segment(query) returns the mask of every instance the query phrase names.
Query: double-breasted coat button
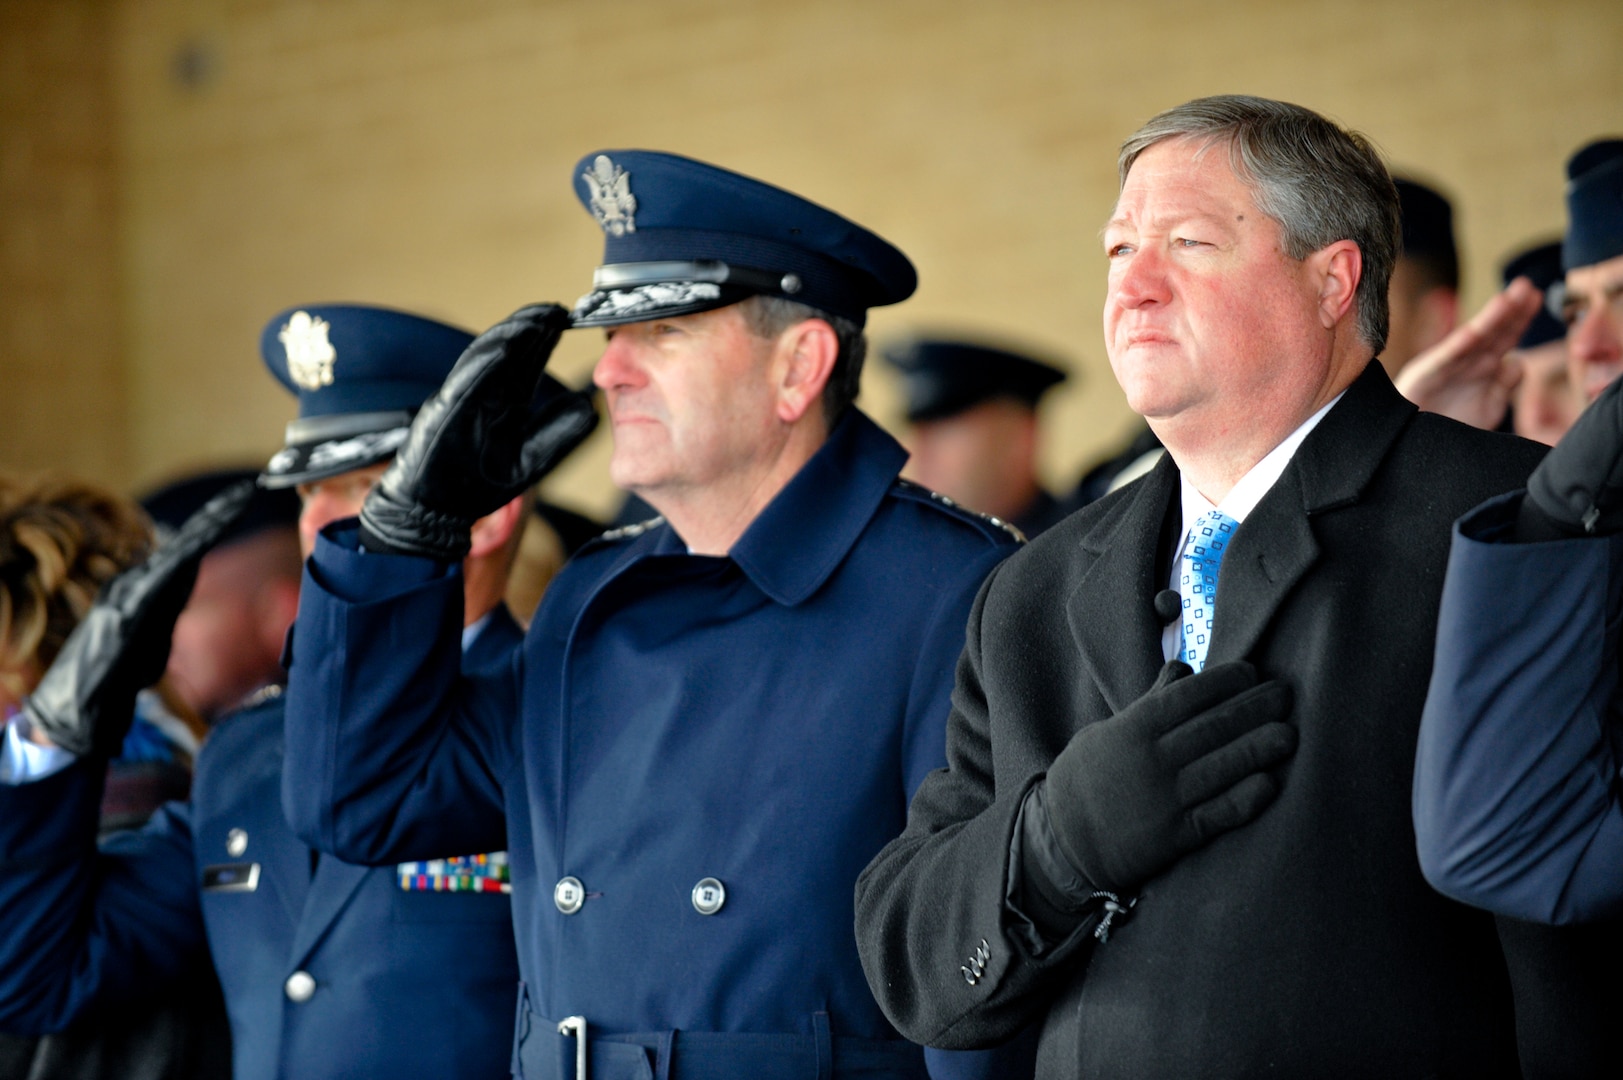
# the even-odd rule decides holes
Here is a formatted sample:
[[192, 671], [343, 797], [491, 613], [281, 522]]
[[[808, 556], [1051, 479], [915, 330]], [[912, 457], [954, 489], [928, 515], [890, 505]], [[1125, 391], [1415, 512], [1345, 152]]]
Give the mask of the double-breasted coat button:
[[571, 915], [579, 911], [583, 905], [585, 897], [585, 891], [581, 882], [573, 876], [565, 876], [559, 880], [555, 887], [554, 896], [555, 905], [560, 912], [566, 915]]
[[290, 975], [285, 982], [284, 990], [288, 999], [296, 1003], [302, 1003], [310, 1000], [316, 989], [316, 979], [306, 971], [300, 970]]
[[726, 894], [725, 888], [719, 880], [712, 877], [703, 878], [694, 886], [691, 894], [693, 907], [699, 914], [707, 916], [713, 915], [720, 911], [725, 904]]
[[233, 857], [239, 857], [245, 853], [248, 843], [248, 833], [242, 828], [233, 828], [227, 833], [226, 848], [228, 854]]

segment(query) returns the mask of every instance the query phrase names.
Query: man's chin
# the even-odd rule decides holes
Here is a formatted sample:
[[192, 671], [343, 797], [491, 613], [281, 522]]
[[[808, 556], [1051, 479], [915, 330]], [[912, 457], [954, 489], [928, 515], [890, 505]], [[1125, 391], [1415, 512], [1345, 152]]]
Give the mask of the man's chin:
[[650, 496], [656, 497], [669, 480], [666, 471], [653, 468], [643, 463], [632, 462], [616, 467], [612, 462], [609, 472], [610, 482], [621, 490], [637, 496], [653, 505]]

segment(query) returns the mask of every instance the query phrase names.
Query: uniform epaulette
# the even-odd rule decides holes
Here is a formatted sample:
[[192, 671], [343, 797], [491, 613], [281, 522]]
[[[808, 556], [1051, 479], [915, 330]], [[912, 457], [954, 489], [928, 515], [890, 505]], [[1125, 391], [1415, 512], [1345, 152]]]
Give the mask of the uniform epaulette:
[[614, 542], [638, 537], [650, 530], [665, 524], [662, 515], [647, 520], [606, 531], [598, 536], [597, 540], [603, 542]]
[[282, 697], [285, 688], [279, 684], [273, 683], [262, 687], [248, 695], [237, 707], [237, 711], [255, 708], [267, 702]]
[[952, 511], [961, 516], [983, 522], [1003, 531], [1013, 538], [1016, 543], [1024, 544], [1028, 538], [1016, 526], [997, 517], [971, 510], [947, 496], [905, 479], [897, 479], [895, 487], [898, 491], [936, 504]]
[[248, 714], [257, 712], [270, 703], [279, 701], [286, 691], [282, 685], [273, 683], [260, 688], [251, 693], [217, 717], [211, 726], [211, 732], [224, 726], [226, 722]]

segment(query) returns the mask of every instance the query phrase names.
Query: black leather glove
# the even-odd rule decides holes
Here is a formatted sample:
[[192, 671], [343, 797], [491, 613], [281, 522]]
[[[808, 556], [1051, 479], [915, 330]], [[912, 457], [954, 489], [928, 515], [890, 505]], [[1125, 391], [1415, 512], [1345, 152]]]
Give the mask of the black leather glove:
[[1079, 730], [1049, 768], [1044, 795], [1052, 830], [1063, 853], [1096, 889], [1127, 895], [1185, 855], [1219, 835], [1252, 821], [1277, 794], [1277, 784], [1266, 771], [1294, 753], [1298, 734], [1286, 721], [1293, 700], [1289, 688], [1278, 680], [1259, 683], [1254, 668], [1245, 662], [1224, 662], [1192, 675], [1189, 666], [1175, 660], [1165, 665], [1152, 689], [1115, 716]]
[[1517, 539], [1540, 540], [1589, 535], [1611, 535], [1623, 530], [1623, 379], [1614, 380], [1585, 411], [1531, 474], [1516, 527]]
[[570, 318], [566, 310], [555, 305], [530, 305], [478, 336], [466, 349], [438, 392], [418, 411], [404, 445], [364, 502], [360, 515], [360, 542], [367, 550], [426, 556], [446, 562], [459, 562], [469, 551], [471, 526], [535, 484], [594, 430], [598, 418], [588, 395], [568, 390], [545, 373], [545, 365]]
[[29, 721], [59, 747], [80, 756], [95, 753], [108, 756], [116, 754], [132, 721], [137, 692], [159, 680], [166, 668], [174, 625], [190, 596], [202, 558], [246, 508], [254, 493], [254, 482], [247, 480], [223, 490], [195, 513], [174, 537], [142, 564], [131, 567], [112, 580], [74, 631], [23, 707]]

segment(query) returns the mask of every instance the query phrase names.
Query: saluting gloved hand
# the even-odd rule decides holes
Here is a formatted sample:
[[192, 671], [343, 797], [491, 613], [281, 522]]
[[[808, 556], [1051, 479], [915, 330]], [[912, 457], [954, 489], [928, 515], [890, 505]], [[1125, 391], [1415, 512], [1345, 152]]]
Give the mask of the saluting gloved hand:
[[598, 418], [588, 395], [568, 390], [545, 372], [545, 366], [561, 334], [569, 325], [568, 311], [554, 304], [527, 305], [476, 338], [466, 349], [439, 390], [417, 413], [403, 447], [363, 503], [360, 515], [360, 542], [367, 550], [424, 556], [447, 562], [459, 562], [469, 552], [471, 526], [538, 482], [594, 429]]
[[1623, 530], [1623, 379], [1614, 380], [1589, 406], [1531, 474], [1516, 527], [1517, 539], [1540, 540], [1589, 535], [1611, 535]]
[[177, 534], [143, 563], [128, 569], [112, 580], [74, 631], [23, 707], [29, 721], [57, 746], [80, 756], [94, 753], [111, 756], [117, 752], [133, 719], [136, 694], [162, 677], [169, 656], [174, 625], [189, 598], [201, 560], [248, 505], [256, 485], [245, 480], [222, 491], [192, 515]]
[[1071, 863], [1095, 888], [1126, 895], [1214, 837], [1252, 821], [1277, 795], [1277, 784], [1266, 771], [1294, 753], [1298, 734], [1286, 721], [1293, 700], [1289, 687], [1278, 681], [1259, 682], [1253, 666], [1239, 661], [1214, 665], [1195, 675], [1187, 665], [1175, 660], [1166, 664], [1150, 691], [1114, 716], [1079, 730], [1047, 773], [1045, 801], [1055, 839]]

